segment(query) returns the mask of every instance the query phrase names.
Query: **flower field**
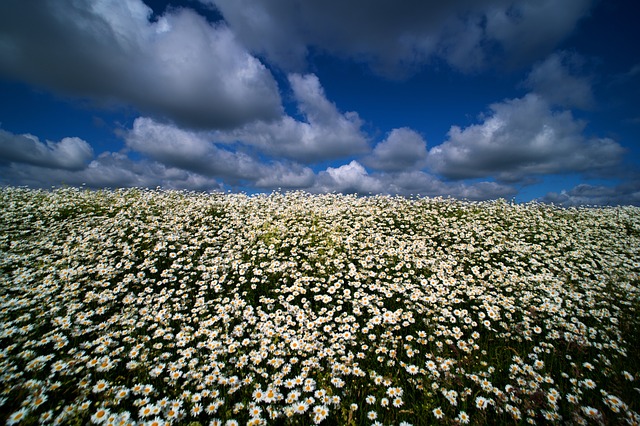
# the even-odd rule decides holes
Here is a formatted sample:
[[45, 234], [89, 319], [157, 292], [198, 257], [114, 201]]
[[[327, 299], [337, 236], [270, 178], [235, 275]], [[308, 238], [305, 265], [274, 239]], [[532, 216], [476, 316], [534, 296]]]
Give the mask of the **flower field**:
[[640, 209], [633, 207], [565, 209], [543, 204], [510, 204], [504, 201], [476, 203], [437, 198], [364, 197], [294, 193], [255, 196], [142, 190], [91, 191], [74, 189], [47, 191], [0, 188], [0, 424], [220, 424], [343, 425], [396, 424], [640, 424]]

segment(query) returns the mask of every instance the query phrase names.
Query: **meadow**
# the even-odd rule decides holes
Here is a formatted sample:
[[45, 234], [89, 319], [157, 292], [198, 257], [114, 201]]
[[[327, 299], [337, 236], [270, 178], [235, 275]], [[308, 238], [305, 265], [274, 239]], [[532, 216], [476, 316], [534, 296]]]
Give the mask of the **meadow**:
[[0, 189], [0, 424], [194, 425], [325, 424], [357, 425], [504, 424], [640, 424], [640, 207], [566, 208], [536, 203], [470, 202], [441, 198], [407, 198], [384, 196], [311, 195], [300, 192], [247, 195], [135, 189], [90, 191], [70, 188], [47, 191], [8, 187]]

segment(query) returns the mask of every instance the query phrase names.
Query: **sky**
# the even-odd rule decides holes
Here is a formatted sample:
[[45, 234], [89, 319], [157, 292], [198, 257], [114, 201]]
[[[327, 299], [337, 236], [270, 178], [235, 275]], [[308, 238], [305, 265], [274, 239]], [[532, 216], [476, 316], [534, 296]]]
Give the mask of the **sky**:
[[640, 42], [636, 0], [449, 0], [270, 0], [1, 0], [0, 5], [0, 185], [46, 188], [65, 186], [96, 188], [140, 187], [253, 193], [298, 190], [320, 193], [390, 194], [482, 200], [502, 198], [519, 202], [538, 201], [566, 205], [640, 205]]

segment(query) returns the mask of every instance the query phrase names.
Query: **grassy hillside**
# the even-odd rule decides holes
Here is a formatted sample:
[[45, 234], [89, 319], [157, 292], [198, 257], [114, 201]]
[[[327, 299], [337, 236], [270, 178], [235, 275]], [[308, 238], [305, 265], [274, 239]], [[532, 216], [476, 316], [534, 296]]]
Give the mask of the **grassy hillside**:
[[185, 423], [200, 424], [492, 424], [543, 423], [609, 424], [640, 423], [640, 209], [629, 207], [594, 209], [565, 209], [539, 204], [512, 205], [504, 201], [474, 203], [443, 199], [414, 199], [293, 193], [252, 196], [139, 190], [87, 191], [72, 189], [50, 191], [4, 188], [0, 194], [0, 423], [143, 424]]

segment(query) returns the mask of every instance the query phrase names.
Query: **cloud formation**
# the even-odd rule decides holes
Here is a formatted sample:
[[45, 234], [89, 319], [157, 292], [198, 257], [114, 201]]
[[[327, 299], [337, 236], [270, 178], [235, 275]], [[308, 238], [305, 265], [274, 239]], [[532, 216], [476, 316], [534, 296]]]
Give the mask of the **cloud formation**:
[[83, 169], [93, 157], [93, 148], [85, 141], [76, 137], [67, 137], [57, 142], [50, 141], [42, 142], [35, 136], [27, 134], [23, 135], [16, 135], [0, 129], [0, 164], [17, 162], [37, 166], [42, 166], [55, 169], [76, 170]]
[[228, 128], [259, 119], [269, 121], [283, 114], [278, 88], [271, 74], [259, 60], [247, 52], [224, 23], [212, 24], [189, 9], [170, 10], [155, 21], [151, 21], [152, 10], [139, 0], [45, 0], [36, 3], [17, 0], [0, 1], [0, 73], [65, 94], [91, 98], [100, 102], [120, 102], [146, 112], [164, 116], [184, 126], [204, 128]]
[[[64, 142], [42, 144], [33, 136], [22, 136], [0, 131], [0, 152], [6, 160], [0, 163], [0, 184], [25, 185], [36, 187], [49, 187], [59, 185], [87, 186], [95, 188], [110, 187], [149, 187], [180, 188], [194, 190], [224, 190], [230, 186], [256, 188], [268, 191], [278, 189], [303, 189], [311, 192], [374, 193], [409, 195], [416, 194], [435, 196], [445, 194], [461, 198], [482, 199], [511, 196], [515, 191], [512, 187], [491, 182], [467, 183], [445, 183], [434, 176], [421, 171], [380, 172], [370, 173], [357, 160], [338, 166], [330, 166], [316, 172], [300, 163], [280, 160], [266, 162], [251, 152], [230, 151], [219, 147], [208, 139], [212, 132], [198, 132], [179, 128], [173, 125], [158, 122], [141, 116], [125, 136], [127, 149], [139, 159], [133, 159], [125, 152], [104, 152], [93, 158], [93, 151], [81, 153], [87, 143], [77, 138], [64, 138]], [[33, 151], [35, 144], [41, 144], [35, 150], [49, 149], [48, 154], [35, 158], [26, 154]], [[7, 139], [22, 144], [22, 151], [14, 149], [15, 142], [5, 143]], [[406, 129], [399, 129], [406, 134], [416, 136]]]
[[378, 170], [387, 171], [396, 171], [416, 169], [422, 168], [425, 164], [427, 153], [426, 143], [422, 137], [416, 132], [408, 128], [398, 128], [393, 130], [387, 135], [386, 139], [377, 144], [373, 150], [372, 154], [364, 159], [365, 164], [370, 167]]
[[448, 140], [429, 151], [428, 164], [430, 170], [451, 179], [481, 178], [492, 176], [502, 182], [521, 182], [535, 175], [581, 172], [592, 173], [618, 165], [625, 150], [616, 142], [608, 138], [586, 138], [583, 134], [585, 123], [574, 118], [569, 110], [554, 111], [546, 101], [536, 94], [528, 94], [522, 98], [512, 99], [490, 105], [491, 113], [482, 123], [469, 126], [463, 129], [453, 125], [448, 133]]
[[257, 2], [250, 0], [199, 0], [217, 8], [243, 43], [253, 51], [263, 54], [286, 69], [300, 69], [304, 64], [308, 51], [312, 47], [335, 54], [369, 60], [374, 67], [382, 72], [396, 72], [401, 69], [422, 64], [434, 56], [442, 58], [458, 69], [470, 70], [485, 66], [489, 63], [488, 56], [503, 52], [501, 58], [516, 62], [525, 58], [537, 57], [548, 52], [574, 28], [579, 19], [585, 16], [593, 4], [594, 0], [568, 0], [561, 3], [551, 0], [458, 0], [442, 2], [415, 0], [392, 2], [385, 0], [355, 0], [346, 2], [341, 0], [286, 0], [266, 2]]
[[582, 60], [577, 54], [571, 54], [564, 52], [557, 52], [550, 55], [544, 60], [534, 65], [526, 79], [524, 85], [538, 95], [552, 104], [567, 108], [575, 108], [587, 109], [595, 105], [590, 80], [586, 77], [579, 77], [574, 74], [579, 71]]
[[339, 167], [329, 167], [318, 174], [315, 185], [308, 189], [312, 192], [333, 192], [367, 194], [380, 194], [434, 196], [440, 196], [445, 195], [463, 199], [476, 200], [482, 200], [513, 197], [517, 192], [514, 187], [489, 181], [469, 183], [457, 182], [445, 182], [430, 174], [418, 170], [405, 172], [391, 173], [370, 173], [356, 160]]
[[241, 152], [234, 152], [220, 148], [208, 140], [206, 136], [190, 131], [186, 131], [171, 125], [156, 122], [149, 118], [142, 117], [135, 120], [133, 127], [126, 135], [126, 143], [129, 148], [165, 165], [182, 169], [212, 177], [224, 177], [230, 180], [245, 179], [254, 179], [259, 176], [262, 165], [253, 158]]
[[631, 205], [640, 206], [640, 179], [636, 179], [613, 187], [601, 185], [580, 184], [569, 190], [563, 190], [559, 192], [551, 192], [542, 197], [541, 201], [548, 203], [552, 203], [563, 206], [607, 205], [611, 206], [622, 205]]
[[335, 104], [328, 100], [317, 77], [312, 74], [303, 75], [291, 74], [288, 78], [299, 112], [305, 121], [300, 121], [288, 115], [271, 122], [258, 121], [228, 132], [218, 132], [216, 140], [230, 142], [241, 142], [256, 147], [268, 155], [282, 157], [307, 163], [315, 163], [366, 152], [368, 148], [367, 138], [361, 130], [362, 122], [356, 112], [341, 113]]

